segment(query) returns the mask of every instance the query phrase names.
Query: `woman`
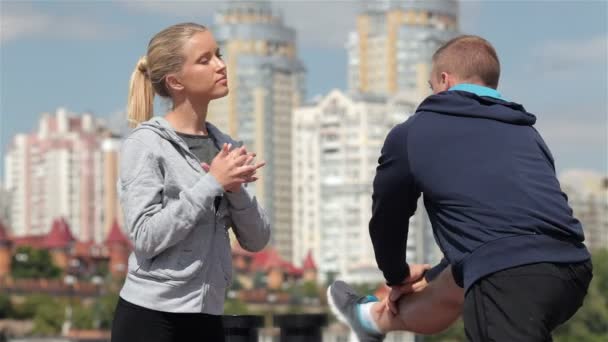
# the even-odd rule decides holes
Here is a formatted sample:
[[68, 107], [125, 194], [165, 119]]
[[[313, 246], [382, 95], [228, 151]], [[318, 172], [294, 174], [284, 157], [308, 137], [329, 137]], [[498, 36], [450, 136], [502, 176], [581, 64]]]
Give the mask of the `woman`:
[[[116, 310], [112, 330], [112, 342], [130, 341], [224, 341], [221, 319], [225, 292], [231, 283], [232, 269], [228, 230], [231, 226], [241, 246], [250, 251], [259, 251], [267, 244], [270, 234], [269, 224], [264, 212], [255, 199], [244, 190], [243, 185], [256, 180], [256, 172], [264, 163], [253, 164], [254, 155], [242, 147], [236, 147], [236, 142], [206, 121], [208, 103], [228, 94], [226, 68], [212, 34], [203, 26], [186, 22], [166, 28], [151, 39], [146, 56], [140, 59], [132, 75], [128, 105], [128, 116], [132, 126], [138, 125], [123, 143], [120, 166], [119, 197], [134, 250], [129, 259], [127, 275]], [[154, 93], [171, 100], [173, 109], [163, 117], [151, 118]]]

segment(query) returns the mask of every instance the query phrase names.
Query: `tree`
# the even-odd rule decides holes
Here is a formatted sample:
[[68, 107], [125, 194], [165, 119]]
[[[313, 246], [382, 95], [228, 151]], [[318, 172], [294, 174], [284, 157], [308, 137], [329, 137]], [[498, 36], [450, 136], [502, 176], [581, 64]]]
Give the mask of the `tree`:
[[254, 275], [253, 281], [253, 285], [255, 289], [266, 288], [267, 279], [263, 272], [256, 272]]
[[246, 304], [241, 301], [237, 298], [233, 299], [228, 299], [225, 301], [224, 310], [224, 314], [227, 315], [245, 315], [249, 314], [249, 311]]
[[114, 314], [115, 309], [118, 302], [119, 297], [118, 293], [112, 292], [105, 295], [97, 299], [96, 305], [98, 310], [95, 318], [99, 320], [99, 329], [110, 329]]
[[53, 264], [51, 255], [48, 250], [41, 249], [37, 249], [27, 246], [22, 246], [17, 248], [16, 252], [12, 258], [12, 264], [11, 273], [14, 278], [59, 278], [61, 274], [61, 269]]
[[0, 319], [3, 319], [11, 317], [13, 313], [12, 302], [11, 304], [10, 296], [6, 294], [2, 293], [1, 295], [0, 293]]
[[54, 303], [54, 300], [50, 296], [42, 294], [34, 294], [26, 297], [24, 301], [20, 304], [14, 306], [12, 318], [21, 319], [32, 319], [35, 317], [38, 308], [46, 305], [49, 303]]
[[336, 279], [338, 273], [333, 271], [328, 271], [326, 274], [325, 288], [329, 287]]
[[73, 313], [73, 328], [78, 329], [92, 329], [93, 327], [94, 316], [95, 312], [90, 308], [88, 308], [81, 303], [74, 306]]
[[33, 318], [34, 324], [32, 332], [35, 335], [51, 336], [56, 335], [60, 332], [63, 323], [65, 319], [65, 306], [59, 301], [48, 296], [42, 301], [39, 304], [35, 309], [35, 313]]
[[573, 318], [557, 329], [554, 335], [555, 342], [573, 342], [578, 341], [599, 342], [608, 340], [608, 250], [597, 250], [592, 253], [594, 272], [594, 277], [591, 283], [583, 305]]
[[302, 293], [304, 297], [311, 298], [317, 298], [319, 297], [319, 293], [320, 291], [315, 281], [307, 281], [302, 284]]

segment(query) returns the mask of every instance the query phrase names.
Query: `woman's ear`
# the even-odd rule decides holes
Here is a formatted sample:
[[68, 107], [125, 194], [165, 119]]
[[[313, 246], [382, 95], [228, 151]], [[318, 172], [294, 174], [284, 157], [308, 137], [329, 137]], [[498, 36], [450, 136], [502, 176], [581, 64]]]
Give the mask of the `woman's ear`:
[[170, 74], [165, 77], [165, 82], [166, 86], [169, 91], [180, 91], [184, 89], [183, 85], [175, 74]]

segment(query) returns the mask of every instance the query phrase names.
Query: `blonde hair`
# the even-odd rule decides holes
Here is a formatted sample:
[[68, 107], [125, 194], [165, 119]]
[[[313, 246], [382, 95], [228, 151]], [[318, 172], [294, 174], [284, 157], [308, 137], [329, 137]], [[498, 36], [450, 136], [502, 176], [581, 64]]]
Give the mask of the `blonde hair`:
[[156, 34], [149, 42], [147, 54], [139, 59], [131, 76], [127, 106], [129, 126], [133, 127], [151, 118], [153, 113], [153, 102], [155, 93], [162, 97], [169, 98], [170, 94], [166, 86], [165, 79], [168, 74], [178, 72], [181, 68], [185, 60], [182, 50], [183, 46], [194, 34], [208, 30], [205, 26], [193, 23], [181, 23], [169, 27]]

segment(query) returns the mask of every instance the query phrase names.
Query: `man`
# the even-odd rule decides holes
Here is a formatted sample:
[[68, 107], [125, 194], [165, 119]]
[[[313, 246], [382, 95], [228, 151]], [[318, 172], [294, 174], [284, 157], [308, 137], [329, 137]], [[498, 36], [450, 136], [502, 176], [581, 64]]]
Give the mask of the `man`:
[[[447, 327], [462, 313], [467, 336], [470, 341], [550, 341], [552, 329], [570, 318], [581, 305], [592, 277], [590, 254], [582, 243], [584, 239], [582, 228], [572, 212], [556, 178], [553, 157], [538, 132], [532, 127], [537, 119], [519, 104], [505, 100], [497, 90], [500, 72], [499, 58], [490, 43], [478, 36], [460, 36], [446, 43], [434, 53], [430, 84], [433, 94], [423, 101], [414, 115], [389, 133], [382, 150], [374, 183], [372, 216], [369, 227], [377, 262], [392, 290], [386, 304], [371, 297], [360, 297], [344, 282], [336, 282], [328, 290], [330, 305], [336, 314], [351, 326], [361, 341], [381, 341], [385, 333], [392, 330], [406, 330], [422, 333], [435, 333]], [[408, 265], [404, 260], [408, 230], [408, 219], [415, 211], [419, 195], [423, 196], [437, 243], [446, 258], [429, 273], [425, 265]], [[427, 285], [439, 273], [438, 278]]]

